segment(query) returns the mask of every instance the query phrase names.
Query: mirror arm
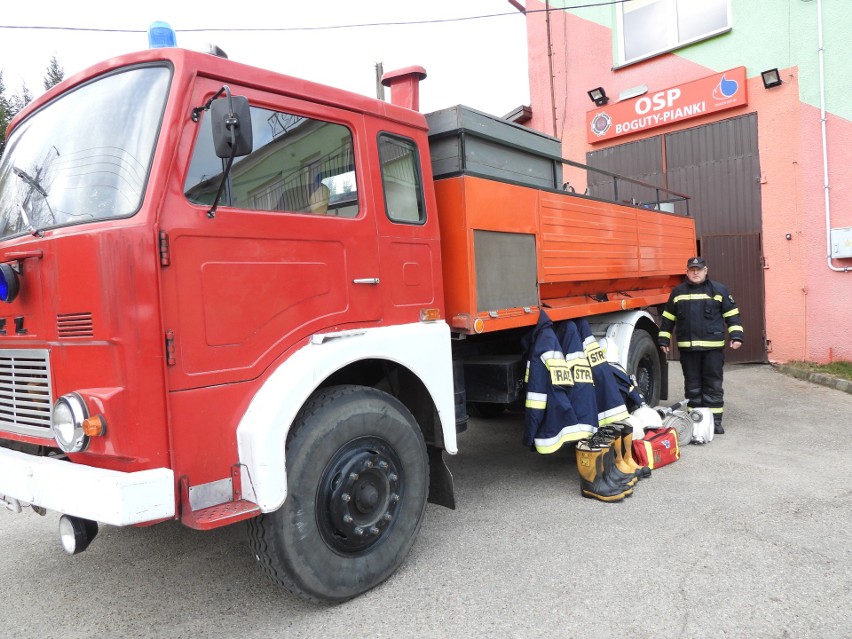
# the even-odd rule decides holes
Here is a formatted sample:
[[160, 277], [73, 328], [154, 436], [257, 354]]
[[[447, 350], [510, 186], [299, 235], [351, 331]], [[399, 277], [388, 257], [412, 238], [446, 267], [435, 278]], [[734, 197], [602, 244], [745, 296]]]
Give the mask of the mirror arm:
[[226, 85], [224, 85], [202, 106], [193, 108], [191, 116], [192, 121], [196, 123], [199, 121], [201, 113], [210, 109], [212, 102], [224, 93], [227, 95], [229, 102], [229, 114], [233, 119], [233, 111], [230, 88]]
[[218, 206], [234, 160], [236, 150], [236, 146], [232, 144], [232, 152], [224, 172], [216, 195], [213, 203], [207, 213], [207, 218], [214, 218], [216, 210]]
[[229, 112], [225, 124], [230, 134], [232, 151], [223, 175], [213, 203], [207, 213], [207, 218], [214, 218], [228, 177], [236, 154], [236, 136], [235, 129], [240, 123], [234, 114], [233, 103], [230, 89], [227, 85], [223, 85], [221, 89], [214, 94], [203, 106], [193, 108], [191, 116], [192, 121], [196, 123], [199, 121], [201, 113], [209, 110], [213, 102], [224, 93], [228, 99]]

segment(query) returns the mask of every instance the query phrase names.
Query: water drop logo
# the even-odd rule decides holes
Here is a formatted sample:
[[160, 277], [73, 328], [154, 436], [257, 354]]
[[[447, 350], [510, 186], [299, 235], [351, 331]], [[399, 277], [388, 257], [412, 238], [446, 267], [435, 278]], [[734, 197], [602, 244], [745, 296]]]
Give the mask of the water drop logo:
[[605, 135], [611, 126], [612, 118], [605, 113], [598, 113], [593, 119], [591, 123], [591, 129], [594, 134], [599, 137]]
[[718, 100], [725, 100], [733, 97], [738, 92], [739, 86], [735, 80], [728, 80], [724, 74], [719, 83], [714, 90], [712, 94], [713, 99]]

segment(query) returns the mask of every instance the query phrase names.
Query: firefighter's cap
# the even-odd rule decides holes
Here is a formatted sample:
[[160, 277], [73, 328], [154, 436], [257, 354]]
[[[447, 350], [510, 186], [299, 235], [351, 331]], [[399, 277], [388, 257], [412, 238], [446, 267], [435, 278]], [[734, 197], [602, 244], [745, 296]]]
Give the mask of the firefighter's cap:
[[687, 268], [703, 268], [706, 266], [706, 262], [704, 258], [696, 256], [689, 259], [687, 263]]

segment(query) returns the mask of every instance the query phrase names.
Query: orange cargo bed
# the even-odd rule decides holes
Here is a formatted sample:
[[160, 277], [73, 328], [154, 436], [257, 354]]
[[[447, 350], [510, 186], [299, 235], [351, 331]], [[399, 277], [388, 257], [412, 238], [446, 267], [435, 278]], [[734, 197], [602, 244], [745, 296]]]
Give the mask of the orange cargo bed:
[[468, 333], [480, 333], [532, 325], [537, 321], [539, 308], [544, 307], [553, 321], [665, 303], [672, 288], [683, 279], [686, 260], [696, 251], [694, 219], [680, 215], [603, 201], [569, 193], [534, 188], [465, 175], [437, 180], [435, 184], [440, 219], [446, 312], [452, 329]]

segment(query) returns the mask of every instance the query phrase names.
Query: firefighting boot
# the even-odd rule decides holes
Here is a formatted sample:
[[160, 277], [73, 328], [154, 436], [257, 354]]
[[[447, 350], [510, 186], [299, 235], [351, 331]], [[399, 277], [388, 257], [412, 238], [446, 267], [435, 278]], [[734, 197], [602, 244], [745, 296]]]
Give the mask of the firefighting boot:
[[[627, 474], [623, 472], [617, 467], [614, 440], [608, 433], [599, 428], [597, 433], [591, 437], [592, 446], [600, 448], [604, 451], [603, 460], [604, 475], [606, 480], [611, 484], [619, 487], [623, 490], [630, 490], [639, 481], [631, 474]], [[630, 496], [631, 492], [626, 496]]]
[[583, 497], [596, 499], [606, 502], [612, 502], [621, 501], [627, 496], [627, 492], [620, 486], [613, 484], [606, 478], [604, 470], [604, 462], [605, 450], [596, 445], [593, 440], [580, 440], [576, 446], [576, 453], [577, 465], [581, 483], [581, 493]]
[[633, 457], [632, 452], [633, 426], [629, 424], [622, 424], [621, 430], [622, 438], [622, 451], [623, 457], [628, 466], [634, 469], [635, 476], [640, 479], [651, 477], [651, 469], [647, 466], [640, 466]]
[[614, 466], [617, 476], [626, 478], [628, 486], [632, 487], [638, 482], [639, 478], [635, 474], [634, 469], [627, 465], [623, 458], [622, 437], [621, 430], [613, 425], [607, 425], [600, 428], [595, 436], [605, 437], [610, 440], [614, 458]]

